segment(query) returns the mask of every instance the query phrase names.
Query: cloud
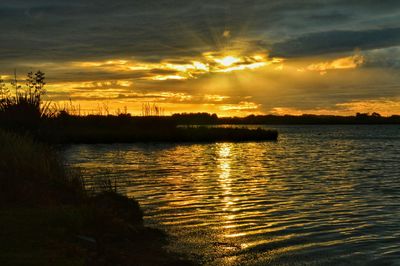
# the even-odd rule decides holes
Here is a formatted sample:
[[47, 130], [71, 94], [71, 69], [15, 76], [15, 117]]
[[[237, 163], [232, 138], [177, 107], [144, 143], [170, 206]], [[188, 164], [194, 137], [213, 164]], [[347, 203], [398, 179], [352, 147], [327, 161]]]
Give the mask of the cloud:
[[274, 56], [291, 57], [300, 57], [342, 52], [348, 52], [357, 49], [366, 50], [400, 45], [400, 28], [388, 28], [384, 29], [379, 29], [360, 31], [334, 31], [311, 33], [293, 39], [289, 39], [285, 41], [276, 43], [272, 47], [272, 52]]
[[285, 107], [276, 107], [271, 110], [271, 114], [282, 115], [287, 114], [300, 115], [304, 114], [327, 115], [354, 115], [357, 113], [372, 113], [376, 112], [382, 115], [386, 116], [390, 116], [397, 113], [398, 115], [400, 112], [400, 98], [397, 97], [393, 98], [382, 98], [371, 100], [359, 100], [339, 103], [329, 108], [305, 108], [305, 109]]
[[253, 102], [243, 101], [237, 104], [223, 105], [220, 107], [222, 110], [229, 111], [244, 111], [242, 110], [249, 111], [256, 111], [260, 106], [261, 105]]
[[[317, 63], [309, 64], [311, 65], [307, 66], [306, 70], [310, 71], [314, 71], [318, 72], [322, 75], [326, 74], [328, 70], [354, 69], [360, 66], [364, 63], [365, 59], [362, 55], [356, 54], [356, 55], [340, 58], [329, 61]], [[304, 71], [304, 67], [298, 70], [300, 71]]]
[[392, 98], [382, 98], [370, 100], [360, 101], [354, 101], [337, 104], [337, 106], [342, 108], [354, 114], [359, 112], [364, 113], [362, 112], [371, 113], [376, 112], [384, 115], [389, 116], [393, 114], [400, 114], [400, 97], [394, 97]]
[[[298, 110], [318, 109], [339, 110], [338, 104], [355, 101], [365, 101], [383, 97], [389, 99], [398, 96], [400, 80], [398, 73], [400, 53], [400, 1], [315, 0], [297, 1], [233, 0], [229, 1], [161, 0], [156, 1], [54, 0], [5, 0], [0, 2], [0, 21], [2, 28], [0, 39], [0, 72], [2, 76], [13, 72], [13, 68], [17, 68], [19, 73], [40, 69], [47, 73], [49, 94], [59, 100], [71, 98], [86, 102], [88, 106], [96, 100], [110, 99], [121, 105], [128, 103], [134, 108], [134, 104], [149, 99], [159, 103], [171, 103], [173, 111], [182, 108], [238, 113], [255, 112], [268, 112], [274, 108], [290, 108]], [[355, 47], [362, 49], [362, 55], [353, 55]], [[316, 75], [312, 72], [324, 73], [328, 71], [329, 75]]]
[[375, 68], [396, 69], [400, 69], [400, 46], [396, 46], [398, 47], [394, 47], [379, 49], [372, 50], [365, 53], [365, 67]]
[[[192, 0], [126, 1], [113, 2], [101, 0], [93, 1], [31, 0], [21, 0], [17, 1], [5, 0], [0, 5], [0, 21], [2, 25], [2, 38], [0, 53], [2, 60], [75, 60], [79, 59], [93, 60], [134, 56], [140, 60], [159, 61], [168, 58], [187, 56], [196, 56], [208, 50], [215, 50], [223, 47], [229, 42], [240, 39], [259, 44], [279, 43], [273, 46], [278, 54], [294, 56], [293, 42], [301, 42], [307, 52], [314, 49], [311, 41], [318, 37], [310, 33], [333, 36], [328, 38], [349, 39], [348, 35], [357, 34], [369, 35], [361, 39], [381, 38], [394, 33], [386, 32], [382, 36], [372, 31], [386, 31], [389, 26], [394, 27], [398, 21], [395, 7], [400, 5], [395, 1], [376, 2], [366, 1], [330, 1], [326, 4], [312, 0], [299, 2], [293, 1], [266, 2], [261, 0], [238, 0], [217, 2], [212, 0], [196, 1]], [[333, 49], [342, 49], [340, 41], [333, 43], [330, 39]], [[318, 52], [323, 52], [328, 47], [320, 47]], [[346, 28], [353, 28], [346, 35]], [[331, 31], [339, 28], [343, 31]], [[302, 54], [308, 53], [299, 49]]]

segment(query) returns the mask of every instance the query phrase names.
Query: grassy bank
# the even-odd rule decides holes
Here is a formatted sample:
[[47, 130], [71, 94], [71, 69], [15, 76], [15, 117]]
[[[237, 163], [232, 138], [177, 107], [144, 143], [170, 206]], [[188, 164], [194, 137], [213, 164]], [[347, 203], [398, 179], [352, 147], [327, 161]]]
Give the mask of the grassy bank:
[[134, 200], [118, 194], [112, 191], [105, 191], [90, 197], [84, 189], [79, 175], [65, 167], [55, 152], [48, 146], [35, 142], [31, 138], [7, 132], [0, 131], [0, 186], [1, 190], [0, 215], [0, 265], [185, 265], [190, 263], [180, 259], [174, 254], [167, 253], [163, 248], [166, 243], [166, 237], [164, 233], [158, 230], [145, 227], [143, 223], [143, 215], [138, 203]]
[[0, 130], [0, 185], [0, 206], [12, 204], [27, 206], [28, 205], [48, 205], [68, 203], [76, 203], [82, 201], [84, 197], [84, 189], [80, 177], [68, 169], [64, 167], [63, 163], [55, 153], [49, 146], [39, 144], [29, 137], [16, 134]]

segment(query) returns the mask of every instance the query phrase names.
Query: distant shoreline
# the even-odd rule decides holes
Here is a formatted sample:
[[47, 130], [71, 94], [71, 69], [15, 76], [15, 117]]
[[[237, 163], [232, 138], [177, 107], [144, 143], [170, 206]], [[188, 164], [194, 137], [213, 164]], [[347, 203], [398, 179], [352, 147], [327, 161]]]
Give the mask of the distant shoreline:
[[[42, 141], [54, 144], [86, 143], [86, 144], [109, 143], [167, 142], [185, 143], [190, 142], [235, 142], [258, 141], [276, 141], [279, 134], [277, 130], [263, 127], [256, 128], [254, 126], [301, 125], [400, 125], [400, 116], [383, 117], [376, 113], [370, 114], [358, 114], [354, 116], [328, 116], [306, 115], [297, 116], [253, 115], [242, 118], [237, 117], [221, 118], [214, 114], [203, 113], [185, 114], [175, 114], [171, 116], [133, 116], [129, 114], [111, 115], [91, 115], [83, 116], [71, 115], [65, 112], [53, 117], [47, 117], [36, 120], [29, 120], [24, 116], [8, 118], [3, 116], [2, 127], [29, 133]], [[252, 124], [254, 127], [244, 127]], [[233, 125], [225, 127], [221, 125]]]
[[206, 113], [188, 114], [182, 113], [184, 114], [175, 114], [170, 117], [179, 125], [188, 124], [226, 124], [249, 125], [331, 125], [336, 125], [380, 124], [400, 124], [400, 115], [394, 115], [386, 117], [376, 113], [369, 114], [367, 113], [358, 113], [353, 116], [318, 115], [309, 114], [297, 115], [250, 115], [246, 117], [219, 117], [213, 113], [213, 115]]

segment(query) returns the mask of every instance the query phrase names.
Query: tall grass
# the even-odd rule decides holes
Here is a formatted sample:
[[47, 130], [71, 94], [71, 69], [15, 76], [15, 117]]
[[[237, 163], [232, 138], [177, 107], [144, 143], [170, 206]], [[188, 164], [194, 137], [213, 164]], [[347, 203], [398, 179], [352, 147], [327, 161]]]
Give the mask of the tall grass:
[[83, 197], [84, 193], [83, 183], [79, 175], [65, 167], [62, 161], [53, 149], [43, 144], [36, 142], [28, 136], [23, 136], [13, 133], [0, 130], [0, 204], [20, 203], [25, 204], [49, 204], [66, 202], [71, 203], [79, 201]]
[[163, 265], [190, 265], [178, 259], [176, 255], [165, 252], [163, 248], [167, 237], [161, 231], [143, 226], [143, 213], [137, 201], [116, 193], [111, 181], [104, 183], [103, 191], [92, 195], [85, 194], [81, 179], [66, 168], [55, 152], [48, 146], [35, 142], [31, 138], [0, 130], [0, 228], [5, 229], [1, 232], [0, 251], [0, 265]]

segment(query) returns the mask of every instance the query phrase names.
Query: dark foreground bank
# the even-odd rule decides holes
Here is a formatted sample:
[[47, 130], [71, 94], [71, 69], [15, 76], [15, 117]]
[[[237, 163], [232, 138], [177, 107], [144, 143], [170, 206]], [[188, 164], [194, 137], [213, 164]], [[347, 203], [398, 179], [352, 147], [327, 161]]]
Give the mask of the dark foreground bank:
[[0, 229], [0, 265], [191, 265], [176, 254], [167, 253], [164, 248], [167, 238], [164, 232], [143, 226], [143, 214], [137, 202], [133, 199], [117, 194], [110, 189], [93, 195], [84, 189], [80, 175], [64, 167], [63, 163], [50, 147], [35, 142], [29, 138], [6, 132], [0, 130]]

